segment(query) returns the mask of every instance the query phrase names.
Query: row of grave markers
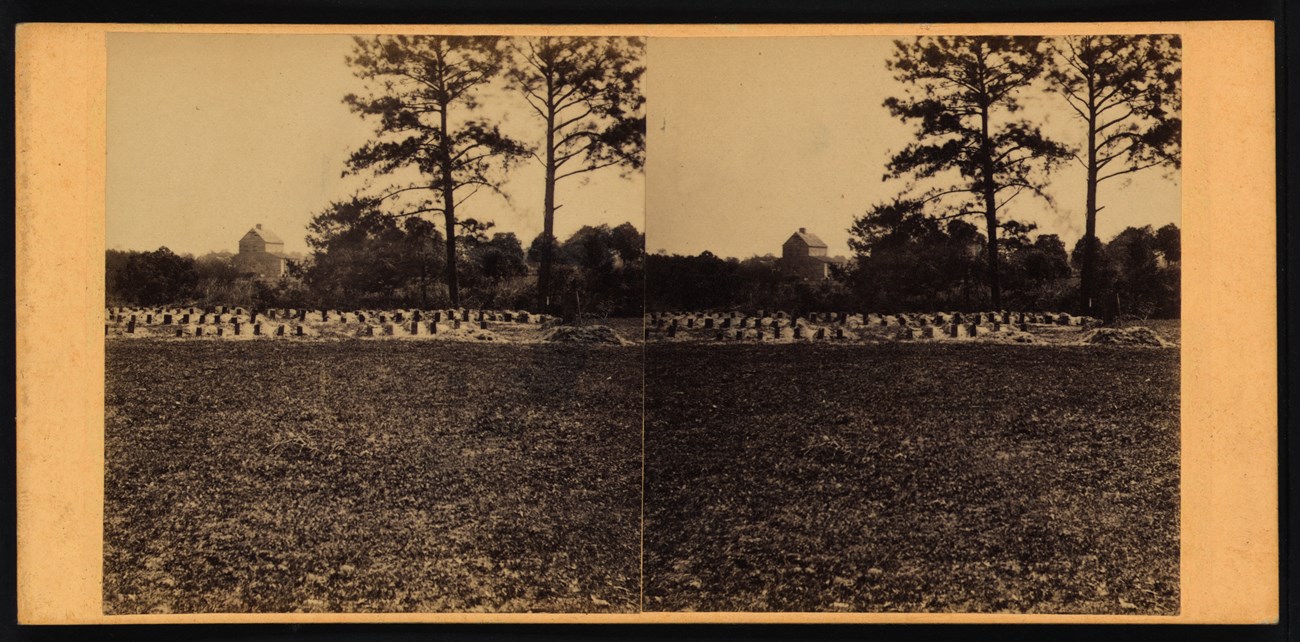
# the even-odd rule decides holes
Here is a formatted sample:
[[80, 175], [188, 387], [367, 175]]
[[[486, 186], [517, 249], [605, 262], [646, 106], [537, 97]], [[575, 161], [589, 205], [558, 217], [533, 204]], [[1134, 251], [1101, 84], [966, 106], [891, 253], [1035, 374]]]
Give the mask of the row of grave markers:
[[1030, 323], [1060, 325], [1081, 325], [1085, 317], [1075, 317], [1066, 313], [1011, 312], [1007, 311], [966, 313], [956, 312], [883, 314], [838, 312], [830, 313], [810, 313], [803, 316], [777, 311], [769, 313], [759, 309], [754, 315], [743, 312], [718, 312], [714, 313], [682, 312], [651, 313], [645, 316], [653, 325], [659, 325], [664, 321], [674, 321], [684, 319], [689, 323], [699, 321], [706, 323], [763, 319], [788, 320], [792, 326], [803, 318], [812, 323], [832, 323], [845, 324], [855, 317], [866, 323], [886, 325], [891, 321], [897, 325], [924, 324], [932, 323], [936, 325], [967, 322], [986, 323], [997, 321], [1004, 324], [1021, 323]]
[[[901, 339], [934, 338], [941, 335], [954, 338], [978, 336], [980, 328], [998, 333], [1005, 327], [1013, 327], [1023, 332], [1028, 331], [1030, 324], [1067, 326], [1082, 325], [1086, 319], [1063, 313], [1000, 312], [908, 314], [881, 315], [872, 313], [852, 314], [846, 312], [828, 313], [811, 313], [802, 317], [778, 311], [768, 315], [761, 309], [752, 316], [742, 312], [704, 313], [653, 313], [646, 316], [645, 339], [653, 339], [661, 332], [666, 338], [675, 338], [681, 329], [715, 331], [715, 339], [744, 339], [751, 328], [756, 339], [763, 340], [767, 330], [775, 340], [783, 338], [783, 330], [789, 329], [791, 338], [819, 340], [830, 338], [845, 339], [845, 328], [854, 322], [863, 327], [896, 328], [895, 337]], [[808, 326], [818, 324], [830, 324], [830, 328]]]
[[250, 326], [252, 336], [266, 336], [260, 317], [267, 321], [285, 321], [289, 324], [274, 324], [273, 336], [307, 336], [305, 326], [310, 323], [324, 325], [354, 322], [364, 324], [357, 332], [357, 336], [376, 336], [376, 329], [381, 335], [392, 336], [400, 326], [406, 335], [437, 334], [440, 322], [454, 330], [459, 330], [463, 324], [471, 325], [471, 315], [476, 317], [472, 323], [482, 330], [488, 329], [488, 323], [527, 324], [544, 324], [549, 317], [521, 311], [478, 310], [476, 316], [470, 309], [375, 311], [338, 312], [333, 310], [273, 309], [262, 311], [237, 307], [217, 306], [208, 309], [190, 308], [110, 308], [107, 312], [106, 336], [114, 325], [123, 326], [126, 334], [135, 334], [138, 326], [174, 326], [178, 337], [187, 336], [187, 330], [193, 325], [193, 336], [205, 336], [205, 326], [211, 324], [217, 327], [207, 330], [210, 336], [242, 336], [245, 326]]

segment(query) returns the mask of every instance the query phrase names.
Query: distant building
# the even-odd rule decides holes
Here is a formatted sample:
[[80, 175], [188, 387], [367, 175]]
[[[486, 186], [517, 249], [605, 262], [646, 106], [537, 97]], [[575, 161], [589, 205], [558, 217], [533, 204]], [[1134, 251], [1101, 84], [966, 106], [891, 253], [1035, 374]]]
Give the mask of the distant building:
[[286, 263], [283, 241], [274, 233], [266, 229], [259, 223], [242, 237], [239, 242], [239, 252], [234, 257], [235, 265], [241, 270], [261, 278], [277, 279], [285, 275]]
[[848, 260], [840, 256], [833, 257], [827, 256], [828, 246], [815, 235], [807, 232], [806, 228], [800, 228], [783, 244], [781, 262], [783, 268], [806, 280], [824, 280], [831, 277], [831, 266], [844, 266]]

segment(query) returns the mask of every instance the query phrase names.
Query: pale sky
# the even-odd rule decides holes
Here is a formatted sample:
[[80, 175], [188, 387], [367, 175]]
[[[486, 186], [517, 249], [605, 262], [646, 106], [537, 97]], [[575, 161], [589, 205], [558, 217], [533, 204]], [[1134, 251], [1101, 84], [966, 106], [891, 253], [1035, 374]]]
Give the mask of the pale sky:
[[[781, 243], [800, 226], [826, 240], [832, 254], [847, 254], [847, 228], [868, 206], [897, 194], [900, 185], [881, 182], [887, 158], [912, 140], [911, 127], [891, 118], [881, 103], [900, 89], [884, 65], [894, 46], [890, 37], [649, 39], [647, 56], [648, 162], [645, 174], [626, 178], [612, 168], [560, 183], [557, 234], [562, 238], [585, 224], [630, 222], [647, 231], [647, 250], [744, 257], [779, 252]], [[280, 234], [290, 252], [306, 252], [306, 226], [312, 215], [363, 186], [361, 179], [340, 177], [348, 153], [368, 140], [373, 126], [347, 110], [341, 97], [363, 89], [344, 62], [352, 41], [345, 36], [146, 34], [109, 33], [107, 247], [148, 251], [164, 245], [181, 254], [236, 249], [239, 237], [257, 222]], [[1158, 169], [1103, 183], [1098, 233], [1104, 240], [1128, 226], [1179, 222], [1179, 184]], [[483, 191], [461, 207], [461, 215], [493, 220], [497, 231], [514, 231], [526, 245], [541, 230], [541, 168], [531, 161], [512, 171], [504, 188], [509, 200]], [[1057, 209], [1023, 194], [1010, 207], [1010, 216], [1039, 224], [1039, 233], [1058, 233], [1070, 248], [1082, 233], [1083, 170], [1072, 164], [1051, 180]], [[535, 142], [542, 128], [518, 96], [495, 88], [485, 96], [486, 114], [499, 119], [507, 133]], [[1078, 123], [1057, 99], [1046, 96], [1032, 100], [1025, 116], [1042, 120], [1047, 133], [1070, 143], [1081, 139]]]
[[[363, 184], [358, 177], [340, 178], [348, 153], [368, 140], [373, 127], [342, 104], [343, 96], [364, 90], [343, 60], [351, 48], [350, 36], [151, 34], [111, 33], [108, 37], [108, 157], [106, 246], [115, 249], [152, 250], [164, 245], [178, 253], [202, 254], [211, 251], [236, 251], [239, 238], [257, 222], [279, 234], [289, 252], [306, 252], [306, 225], [333, 200], [345, 199]], [[561, 239], [586, 224], [630, 222], [644, 228], [644, 176], [622, 177], [616, 167], [606, 169], [560, 182], [555, 232]], [[530, 160], [511, 172], [504, 189], [510, 200], [482, 191], [457, 210], [461, 216], [495, 221], [495, 231], [514, 231], [526, 246], [542, 229], [542, 168]], [[486, 115], [501, 119], [506, 133], [531, 142], [539, 140], [542, 126], [517, 95], [497, 89], [484, 96]]]
[[[914, 139], [911, 127], [893, 118], [881, 104], [901, 88], [884, 65], [894, 48], [891, 37], [789, 37], [783, 38], [651, 39], [648, 47], [647, 251], [692, 254], [707, 250], [721, 256], [779, 255], [781, 245], [798, 227], [805, 227], [828, 243], [830, 253], [848, 255], [847, 228], [873, 204], [897, 195], [903, 181], [881, 183], [888, 157]], [[1120, 177], [1101, 184], [1098, 235], [1106, 241], [1127, 226], [1160, 225], [1180, 221], [1180, 197], [1176, 171], [1170, 180], [1159, 168], [1137, 173], [1126, 187]], [[1024, 193], [1009, 205], [1010, 217], [1040, 225], [1037, 233], [1058, 233], [1069, 250], [1083, 233], [1084, 177], [1082, 167], [1072, 161], [1051, 180], [1056, 210]], [[1057, 97], [1036, 98], [1022, 113], [1031, 120], [1041, 119], [1046, 134], [1070, 143], [1082, 142], [1081, 123]]]

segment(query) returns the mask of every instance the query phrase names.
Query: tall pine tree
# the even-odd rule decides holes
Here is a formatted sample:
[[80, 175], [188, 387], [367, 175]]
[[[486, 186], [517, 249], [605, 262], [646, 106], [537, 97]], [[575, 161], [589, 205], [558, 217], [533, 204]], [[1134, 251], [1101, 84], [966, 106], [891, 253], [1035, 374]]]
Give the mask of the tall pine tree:
[[978, 216], [983, 218], [987, 247], [987, 281], [992, 306], [1000, 308], [1002, 299], [999, 272], [999, 230], [1005, 205], [1025, 191], [1047, 199], [1043, 190], [1046, 172], [1070, 154], [1065, 146], [1046, 137], [1037, 126], [1015, 116], [1021, 107], [1019, 93], [1042, 75], [1047, 47], [1039, 37], [939, 36], [897, 42], [897, 50], [887, 65], [907, 88], [904, 96], [887, 98], [885, 105], [894, 116], [917, 125], [917, 141], [892, 156], [885, 179], [909, 179], [905, 192], [922, 207], [940, 217]]
[[1181, 44], [1177, 35], [1103, 35], [1065, 37], [1053, 42], [1054, 64], [1047, 76], [1076, 116], [1083, 122], [1086, 132], [1085, 148], [1073, 156], [1086, 171], [1085, 226], [1081, 271], [1080, 308], [1087, 315], [1098, 308], [1098, 270], [1100, 241], [1096, 237], [1097, 216], [1103, 207], [1098, 205], [1098, 188], [1103, 182], [1153, 167], [1178, 167], [1180, 163], [1181, 117]]
[[353, 53], [346, 59], [357, 77], [369, 82], [366, 96], [349, 95], [344, 99], [353, 111], [376, 120], [375, 138], [352, 154], [348, 162], [349, 172], [371, 171], [375, 176], [392, 175], [407, 169], [418, 170], [420, 180], [389, 187], [374, 198], [381, 203], [413, 192], [432, 191], [434, 196], [419, 200], [394, 215], [404, 217], [429, 213], [442, 215], [445, 227], [445, 278], [452, 306], [460, 303], [457, 269], [457, 234], [458, 218], [458, 207], [482, 188], [499, 189], [501, 179], [498, 170], [530, 152], [525, 145], [502, 134], [495, 124], [471, 117], [481, 108], [476, 92], [501, 73], [506, 54], [498, 38], [470, 36], [383, 36], [355, 39]]
[[561, 180], [612, 166], [638, 171], [644, 164], [645, 118], [640, 83], [645, 67], [641, 64], [645, 44], [638, 38], [542, 36], [515, 41], [513, 66], [507, 74], [513, 87], [520, 92], [544, 125], [544, 139], [535, 157], [544, 168], [543, 239], [538, 277], [538, 296], [543, 306], [550, 305], [552, 266], [555, 259], [554, 217], [561, 205], [557, 204], [557, 185]]

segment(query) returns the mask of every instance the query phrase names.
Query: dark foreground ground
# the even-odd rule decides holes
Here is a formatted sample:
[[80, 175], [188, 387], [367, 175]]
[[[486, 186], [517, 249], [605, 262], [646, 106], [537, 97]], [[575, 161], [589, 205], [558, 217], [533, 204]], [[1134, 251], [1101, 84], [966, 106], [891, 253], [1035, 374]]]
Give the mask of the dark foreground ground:
[[107, 344], [104, 596], [106, 613], [349, 611], [629, 611], [638, 608], [642, 348], [488, 345], [449, 342], [424, 344], [353, 341], [300, 343], [250, 342], [243, 344], [140, 340]]
[[929, 611], [1175, 614], [1179, 603], [1179, 382], [1177, 349], [1105, 347], [899, 344], [863, 345], [663, 345], [647, 348], [645, 610], [770, 611]]

